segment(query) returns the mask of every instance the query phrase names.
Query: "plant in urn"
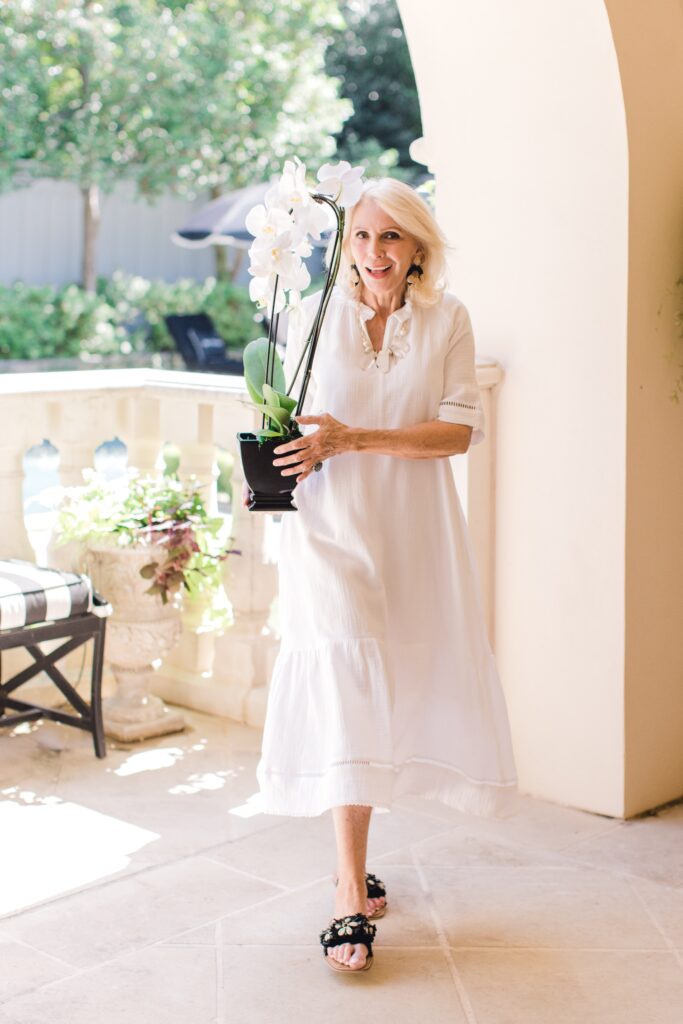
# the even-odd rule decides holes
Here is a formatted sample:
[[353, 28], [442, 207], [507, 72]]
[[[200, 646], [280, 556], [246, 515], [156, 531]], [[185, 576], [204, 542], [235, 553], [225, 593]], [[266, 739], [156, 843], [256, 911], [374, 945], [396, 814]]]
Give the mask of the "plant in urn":
[[57, 542], [80, 541], [85, 547], [85, 568], [97, 590], [106, 595], [113, 608], [106, 639], [105, 658], [117, 680], [117, 693], [103, 702], [104, 731], [113, 738], [130, 741], [182, 730], [185, 724], [181, 713], [169, 708], [151, 690], [154, 668], [178, 641], [182, 630], [181, 613], [183, 601], [210, 600], [223, 611], [227, 624], [230, 614], [223, 588], [220, 564], [229, 554], [223, 518], [208, 515], [195, 480], [186, 485], [173, 478], [140, 477], [136, 469], [114, 480], [102, 479], [94, 470], [84, 470], [85, 486], [66, 489], [56, 524]]

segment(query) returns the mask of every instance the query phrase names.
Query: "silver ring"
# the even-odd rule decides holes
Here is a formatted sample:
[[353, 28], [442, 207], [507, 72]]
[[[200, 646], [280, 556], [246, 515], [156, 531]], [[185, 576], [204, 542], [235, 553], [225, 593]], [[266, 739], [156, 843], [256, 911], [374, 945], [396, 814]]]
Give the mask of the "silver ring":
[[314, 471], [318, 472], [322, 469], [323, 463], [320, 461], [314, 465]]

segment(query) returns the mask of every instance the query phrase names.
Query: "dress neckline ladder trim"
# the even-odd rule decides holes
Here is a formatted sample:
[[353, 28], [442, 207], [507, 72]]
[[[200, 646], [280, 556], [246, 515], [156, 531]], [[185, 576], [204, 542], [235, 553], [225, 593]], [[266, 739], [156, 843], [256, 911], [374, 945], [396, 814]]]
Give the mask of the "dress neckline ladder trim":
[[374, 367], [385, 373], [410, 350], [410, 345], [406, 339], [413, 311], [412, 301], [408, 299], [387, 318], [383, 343], [380, 350], [375, 350], [366, 327], [366, 322], [375, 317], [376, 311], [359, 300], [351, 299], [357, 309], [357, 313], [363, 339], [363, 349], [366, 356], [363, 365], [364, 371]]

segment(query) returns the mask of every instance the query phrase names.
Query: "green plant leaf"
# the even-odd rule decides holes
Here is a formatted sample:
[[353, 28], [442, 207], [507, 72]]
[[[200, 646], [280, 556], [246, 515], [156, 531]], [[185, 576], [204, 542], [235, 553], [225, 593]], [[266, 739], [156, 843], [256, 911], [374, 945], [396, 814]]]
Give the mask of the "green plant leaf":
[[263, 404], [258, 408], [270, 419], [284, 427], [288, 425], [290, 418], [290, 414], [287, 410], [267, 404]]
[[279, 393], [272, 387], [265, 382], [262, 387], [262, 391], [265, 402], [271, 406], [278, 408], [286, 408], [281, 403], [279, 399]]
[[[243, 357], [245, 382], [250, 395], [255, 404], [259, 405], [262, 401], [263, 393], [263, 387], [266, 382], [266, 371], [268, 356], [268, 343], [266, 338], [258, 338], [250, 342], [245, 346]], [[278, 392], [285, 392], [286, 386], [283, 365], [279, 356], [276, 351], [273, 355], [273, 385]]]
[[284, 393], [271, 388], [270, 390], [277, 396], [279, 406], [291, 413], [296, 408], [297, 400]]
[[254, 433], [260, 443], [267, 439], [277, 437], [285, 437], [284, 432], [275, 430], [262, 429], [264, 430], [258, 430]]

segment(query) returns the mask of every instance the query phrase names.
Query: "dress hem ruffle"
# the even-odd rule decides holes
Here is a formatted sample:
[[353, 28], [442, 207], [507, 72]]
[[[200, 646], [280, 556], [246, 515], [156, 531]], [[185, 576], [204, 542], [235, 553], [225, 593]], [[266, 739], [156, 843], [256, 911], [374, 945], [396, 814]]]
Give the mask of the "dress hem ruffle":
[[290, 772], [277, 772], [258, 767], [257, 774], [261, 795], [261, 811], [267, 814], [311, 817], [320, 815], [334, 806], [363, 805], [391, 811], [395, 799], [409, 795], [437, 801], [463, 813], [490, 818], [508, 817], [514, 813], [518, 798], [517, 779], [498, 782], [470, 779], [457, 768], [417, 761], [409, 761], [400, 766], [348, 765], [331, 766], [324, 774], [294, 774]]

